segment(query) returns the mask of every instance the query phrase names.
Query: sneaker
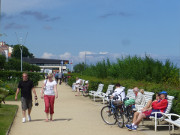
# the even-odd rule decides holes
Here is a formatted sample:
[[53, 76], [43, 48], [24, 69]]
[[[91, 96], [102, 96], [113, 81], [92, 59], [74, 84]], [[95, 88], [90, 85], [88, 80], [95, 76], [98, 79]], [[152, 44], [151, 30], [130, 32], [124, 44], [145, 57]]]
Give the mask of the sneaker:
[[31, 117], [32, 116], [28, 115], [28, 121], [31, 121]]
[[137, 131], [137, 127], [132, 126], [128, 128], [128, 130], [133, 131]]
[[25, 123], [26, 121], [26, 119], [24, 118], [22, 118], [22, 123]]
[[129, 129], [127, 130], [132, 130], [132, 125], [130, 124], [126, 124], [125, 127]]
[[133, 131], [137, 131], [137, 127], [132, 126], [131, 130]]

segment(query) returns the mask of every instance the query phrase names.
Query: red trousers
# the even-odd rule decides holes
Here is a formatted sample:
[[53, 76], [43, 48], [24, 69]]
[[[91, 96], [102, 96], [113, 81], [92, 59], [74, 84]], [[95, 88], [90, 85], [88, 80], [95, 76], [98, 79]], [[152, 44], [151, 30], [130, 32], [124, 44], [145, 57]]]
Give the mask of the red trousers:
[[45, 112], [47, 113], [51, 112], [49, 113], [52, 114], [54, 113], [54, 106], [55, 96], [53, 95], [44, 95], [45, 108]]

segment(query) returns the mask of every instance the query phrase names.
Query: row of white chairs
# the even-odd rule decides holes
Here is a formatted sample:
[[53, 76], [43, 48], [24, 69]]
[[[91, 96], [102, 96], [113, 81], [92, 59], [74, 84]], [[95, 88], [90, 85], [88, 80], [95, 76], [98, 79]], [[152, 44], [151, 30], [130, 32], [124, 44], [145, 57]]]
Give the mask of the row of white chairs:
[[98, 87], [97, 91], [90, 90], [89, 93], [90, 96], [92, 96], [94, 101], [96, 101], [96, 98], [101, 98], [103, 102], [104, 104], [106, 100], [107, 102], [108, 100], [107, 96], [111, 93], [113, 92], [114, 85], [108, 85], [108, 87], [106, 93], [103, 92], [103, 90], [104, 84], [99, 84]]

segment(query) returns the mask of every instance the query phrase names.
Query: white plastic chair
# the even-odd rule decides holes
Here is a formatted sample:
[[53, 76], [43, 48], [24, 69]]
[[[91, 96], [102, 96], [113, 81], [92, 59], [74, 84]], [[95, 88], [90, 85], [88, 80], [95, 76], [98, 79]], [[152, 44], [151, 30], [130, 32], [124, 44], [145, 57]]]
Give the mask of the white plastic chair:
[[[170, 133], [170, 128], [172, 125], [172, 131], [174, 131], [174, 125], [178, 127], [180, 127], [180, 115], [175, 114], [171, 113], [170, 114], [166, 114], [164, 115], [168, 118], [164, 119], [164, 120], [169, 123], [169, 131]], [[172, 120], [172, 116], [178, 118], [176, 120]]]
[[145, 91], [143, 95], [144, 95], [145, 99], [145, 104], [143, 105], [135, 105], [136, 109], [135, 107], [136, 110], [134, 110], [139, 112], [147, 105], [148, 101], [152, 100], [153, 98], [154, 93], [153, 92], [149, 92]]
[[130, 99], [135, 99], [135, 95], [133, 91], [133, 89], [128, 89], [126, 97], [128, 97]]
[[[108, 87], [106, 93], [101, 92], [101, 93], [96, 96], [100, 98], [103, 100], [103, 105], [108, 95], [113, 92], [114, 85], [108, 85]], [[95, 98], [95, 97], [94, 96], [94, 98]]]
[[89, 93], [90, 96], [94, 96], [94, 94], [101, 93], [103, 89], [104, 85], [105, 84], [99, 84], [98, 87], [97, 91], [90, 90]]

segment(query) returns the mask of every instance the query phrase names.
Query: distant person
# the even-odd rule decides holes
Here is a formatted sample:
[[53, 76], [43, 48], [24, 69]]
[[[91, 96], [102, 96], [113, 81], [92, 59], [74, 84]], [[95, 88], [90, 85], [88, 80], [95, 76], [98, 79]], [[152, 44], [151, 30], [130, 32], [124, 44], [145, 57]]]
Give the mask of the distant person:
[[48, 75], [48, 80], [44, 80], [43, 86], [42, 87], [41, 96], [42, 100], [44, 97], [45, 106], [46, 120], [44, 121], [48, 122], [49, 120], [49, 113], [50, 115], [50, 121], [53, 121], [54, 107], [55, 96], [57, 99], [58, 97], [57, 85], [56, 81], [53, 80], [53, 75], [54, 74], [50, 73]]
[[63, 74], [61, 73], [63, 72], [60, 72], [58, 77], [59, 79], [59, 85], [61, 85], [62, 81]]
[[23, 80], [22, 80], [19, 82], [15, 97], [15, 100], [17, 100], [17, 97], [20, 90], [21, 88], [21, 99], [22, 111], [23, 119], [22, 117], [22, 122], [25, 123], [26, 121], [26, 110], [28, 110], [28, 116], [27, 114], [28, 121], [31, 121], [31, 116], [30, 116], [32, 108], [32, 90], [35, 96], [35, 100], [37, 100], [37, 95], [35, 90], [34, 87], [33, 81], [32, 81], [28, 79], [28, 75], [27, 73], [23, 73], [22, 76]]
[[82, 85], [82, 80], [80, 78], [76, 77], [75, 87], [75, 91], [78, 93], [74, 95], [76, 96], [80, 96], [80, 88]]
[[59, 75], [59, 72], [56, 72], [55, 77], [55, 79], [58, 85], [58, 81], [59, 77], [58, 79]]
[[83, 87], [83, 96], [87, 96], [88, 94], [89, 81], [85, 81], [85, 85]]
[[47, 75], [49, 74], [45, 73], [45, 79], [47, 79]]

